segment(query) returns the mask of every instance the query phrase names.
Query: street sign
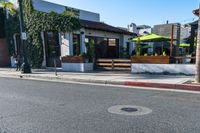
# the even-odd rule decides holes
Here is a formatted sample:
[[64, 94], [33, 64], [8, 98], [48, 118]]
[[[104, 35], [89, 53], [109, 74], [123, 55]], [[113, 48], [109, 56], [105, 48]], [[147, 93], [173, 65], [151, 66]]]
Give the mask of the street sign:
[[22, 40], [27, 40], [27, 34], [24, 32], [22, 32], [21, 35]]

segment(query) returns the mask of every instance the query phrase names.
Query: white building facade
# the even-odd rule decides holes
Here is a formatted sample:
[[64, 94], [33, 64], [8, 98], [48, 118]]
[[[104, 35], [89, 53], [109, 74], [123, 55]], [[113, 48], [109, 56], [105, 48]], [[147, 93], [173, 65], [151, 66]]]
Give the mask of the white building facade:
[[100, 14], [86, 11], [60, 5], [48, 2], [41, 0], [32, 0], [34, 9], [44, 12], [49, 12], [53, 11], [58, 13], [62, 13], [63, 12], [67, 9], [71, 9], [76, 10], [79, 12], [79, 16], [81, 25], [82, 28], [78, 31], [76, 31], [72, 33], [55, 33], [50, 31], [42, 32], [41, 35], [43, 39], [44, 55], [43, 67], [53, 67], [53, 56], [55, 57], [55, 52], [54, 55], [52, 54], [52, 46], [56, 48], [53, 51], [56, 52], [56, 56], [58, 60], [58, 65], [60, 61], [61, 62], [60, 58], [64, 56], [73, 56], [85, 53], [87, 53], [86, 44], [91, 39], [95, 41], [95, 53], [96, 53], [95, 57], [98, 58], [119, 58], [121, 57], [120, 52], [122, 52], [122, 48], [127, 48], [127, 53], [130, 54], [132, 50], [133, 47], [131, 43], [130, 44], [130, 39], [134, 37], [134, 34], [130, 32], [114, 27], [104, 23], [100, 22]]

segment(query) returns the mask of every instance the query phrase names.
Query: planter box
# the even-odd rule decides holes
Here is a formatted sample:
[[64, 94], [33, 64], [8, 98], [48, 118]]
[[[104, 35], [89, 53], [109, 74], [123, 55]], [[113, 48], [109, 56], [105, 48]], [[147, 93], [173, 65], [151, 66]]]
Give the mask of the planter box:
[[66, 57], [62, 57], [62, 69], [63, 71], [78, 72], [84, 72], [93, 71], [93, 67], [94, 67], [93, 63], [87, 63], [85, 62], [85, 58], [80, 56], [64, 56]]
[[132, 56], [131, 58], [131, 62], [134, 63], [149, 64], [170, 64], [170, 60], [171, 61], [169, 56]]
[[62, 63], [85, 63], [85, 58], [80, 56], [64, 56], [66, 57], [62, 57]]
[[93, 63], [62, 63], [62, 69], [63, 71], [76, 72], [84, 72], [93, 71]]

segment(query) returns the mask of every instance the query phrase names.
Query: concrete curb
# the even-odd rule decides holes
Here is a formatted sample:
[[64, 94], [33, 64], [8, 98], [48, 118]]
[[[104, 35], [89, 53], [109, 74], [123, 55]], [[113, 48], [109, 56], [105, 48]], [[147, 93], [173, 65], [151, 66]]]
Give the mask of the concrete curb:
[[159, 83], [154, 83], [144, 82], [140, 82], [126, 81], [124, 85], [127, 86], [133, 86], [144, 87], [159, 88], [171, 89], [184, 90], [196, 91], [200, 91], [200, 86], [196, 85], [182, 84], [175, 84]]
[[17, 78], [23, 78], [27, 79], [31, 78], [47, 80], [56, 81], [54, 80], [67, 81], [75, 82], [88, 83], [93, 83], [100, 84], [117, 85], [141, 87], [157, 88], [170, 89], [184, 90], [195, 91], [200, 91], [200, 86], [196, 85], [182, 84], [177, 84], [159, 83], [142, 82], [132, 81], [116, 81], [110, 80], [112, 81], [107, 80], [103, 80], [87, 79], [83, 79], [67, 78], [60, 76], [42, 76], [35, 74], [2, 74], [6, 77], [10, 77], [9, 76]]

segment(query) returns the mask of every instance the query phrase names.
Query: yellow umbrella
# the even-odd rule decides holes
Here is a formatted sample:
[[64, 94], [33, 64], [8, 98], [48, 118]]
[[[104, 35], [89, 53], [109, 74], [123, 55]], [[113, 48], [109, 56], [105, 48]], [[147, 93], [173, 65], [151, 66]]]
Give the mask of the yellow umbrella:
[[150, 35], [146, 35], [132, 39], [132, 42], [138, 42], [138, 38], [140, 41], [141, 42], [157, 42], [170, 41], [171, 39], [171, 38], [163, 36], [162, 36], [155, 34], [148, 34]]
[[183, 47], [190, 47], [190, 44], [184, 43], [182, 43], [178, 46]]

